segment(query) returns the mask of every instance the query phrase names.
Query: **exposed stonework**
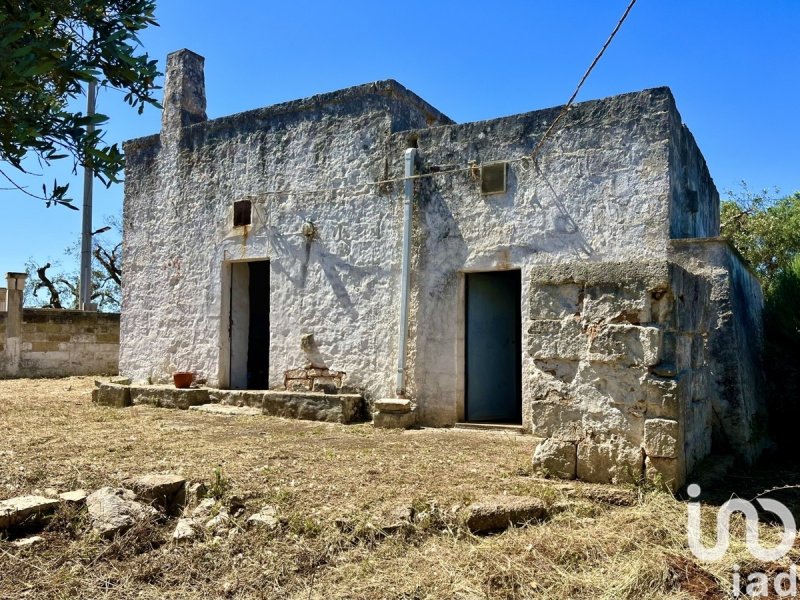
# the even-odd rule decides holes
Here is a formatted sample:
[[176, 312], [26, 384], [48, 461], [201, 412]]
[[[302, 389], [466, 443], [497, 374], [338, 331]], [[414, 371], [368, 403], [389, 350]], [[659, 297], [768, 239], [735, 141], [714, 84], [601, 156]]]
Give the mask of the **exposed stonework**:
[[9, 329], [8, 322], [16, 317], [0, 310], [0, 377], [55, 377], [79, 375], [114, 374], [118, 372], [119, 340], [119, 314], [66, 310], [24, 308], [21, 312], [21, 319]]
[[[369, 404], [395, 395], [403, 220], [404, 155], [409, 146], [417, 148], [412, 208], [410, 299], [405, 393], [416, 409], [408, 412], [374, 411], [375, 426], [452, 425], [465, 419], [465, 273], [517, 269], [521, 275], [521, 427], [545, 439], [533, 461], [552, 474], [608, 482], [658, 475], [672, 487], [682, 484], [697, 461], [721, 444], [740, 447], [744, 457], [756, 456], [761, 446], [756, 430], [760, 402], [756, 394], [758, 338], [746, 332], [760, 310], [759, 292], [736, 256], [698, 247], [719, 233], [719, 198], [701, 154], [665, 87], [574, 105], [542, 148], [535, 166], [526, 160], [561, 110], [557, 108], [474, 123], [457, 124], [394, 81], [378, 82], [218, 119], [205, 120], [199, 58], [185, 53], [171, 59], [165, 92], [185, 113], [166, 112], [161, 134], [126, 143], [125, 235], [126, 283], [123, 293], [121, 372], [136, 382], [166, 382], [175, 369], [192, 369], [212, 387], [245, 387], [232, 373], [246, 371], [247, 340], [267, 331], [242, 326], [251, 282], [241, 278], [242, 264], [263, 261], [254, 288], [269, 278], [269, 328], [258, 350], [268, 349], [268, 387], [281, 397], [228, 396], [231, 404], [262, 406], [265, 413], [338, 420], [346, 411], [330, 392], [357, 391]], [[505, 193], [481, 195], [480, 164], [508, 160]], [[234, 224], [233, 202], [250, 202], [250, 224]], [[734, 355], [748, 362], [734, 377]]]

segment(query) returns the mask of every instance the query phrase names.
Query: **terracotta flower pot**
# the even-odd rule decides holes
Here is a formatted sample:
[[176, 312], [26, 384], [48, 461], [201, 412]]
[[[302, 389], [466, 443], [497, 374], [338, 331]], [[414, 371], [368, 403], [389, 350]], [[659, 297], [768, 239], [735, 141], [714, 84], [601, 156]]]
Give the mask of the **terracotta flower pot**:
[[191, 372], [173, 372], [173, 378], [174, 384], [176, 388], [181, 389], [189, 388], [194, 378], [194, 374]]

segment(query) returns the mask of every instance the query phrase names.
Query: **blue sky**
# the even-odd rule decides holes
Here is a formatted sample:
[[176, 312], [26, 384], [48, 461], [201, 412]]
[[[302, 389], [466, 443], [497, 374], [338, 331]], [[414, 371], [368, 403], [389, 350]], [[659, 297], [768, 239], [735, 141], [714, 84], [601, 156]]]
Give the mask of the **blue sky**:
[[[262, 1], [161, 0], [156, 14], [160, 25], [141, 34], [144, 47], [163, 66], [167, 52], [186, 47], [205, 56], [208, 115], [212, 118], [375, 80], [394, 78], [459, 122], [485, 119], [563, 104], [627, 5], [629, 0], [484, 2], [463, 1], [350, 2], [295, 1], [291, 3]], [[746, 179], [751, 189], [778, 186], [783, 194], [800, 190], [800, 28], [800, 3], [795, 0], [746, 1], [742, 0], [639, 0], [616, 38], [580, 93], [578, 101], [663, 85], [671, 86], [683, 118], [695, 136], [722, 195]], [[17, 192], [1, 190], [0, 198], [3, 220], [0, 273], [22, 269], [26, 260], [64, 259], [62, 250], [79, 239], [81, 213], [57, 207], [48, 209]], [[124, 105], [120, 92], [100, 91], [98, 110], [111, 116], [106, 138], [113, 143], [158, 132], [161, 113], [149, 108], [141, 117]], [[100, 227], [104, 216], [121, 214], [122, 184], [107, 189], [95, 186], [95, 226]], [[47, 180], [72, 181], [72, 196], [81, 199], [81, 177], [70, 177], [68, 164], [44, 170]]]

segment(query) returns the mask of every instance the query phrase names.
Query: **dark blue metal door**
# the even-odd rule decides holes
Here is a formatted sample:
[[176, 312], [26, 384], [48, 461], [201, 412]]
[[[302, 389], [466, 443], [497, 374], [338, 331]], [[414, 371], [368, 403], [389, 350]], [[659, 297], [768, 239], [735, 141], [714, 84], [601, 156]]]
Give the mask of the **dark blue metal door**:
[[484, 273], [470, 273], [466, 275], [466, 313], [465, 352], [466, 356], [465, 409], [466, 420], [476, 422], [521, 423], [521, 271], [499, 271]]

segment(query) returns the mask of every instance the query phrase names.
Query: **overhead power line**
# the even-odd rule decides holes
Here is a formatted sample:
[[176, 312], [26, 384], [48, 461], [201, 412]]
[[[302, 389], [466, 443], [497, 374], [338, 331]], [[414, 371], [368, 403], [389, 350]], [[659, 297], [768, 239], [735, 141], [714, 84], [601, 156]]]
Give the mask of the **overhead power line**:
[[[562, 118], [570, 109], [585, 82], [613, 40], [631, 11], [637, 0], [631, 0], [621, 17], [600, 50], [583, 75], [574, 91], [567, 102], [539, 140], [530, 155], [506, 160], [497, 160], [491, 162], [501, 162], [512, 163], [526, 161], [535, 161], [544, 144], [556, 129]], [[279, 195], [294, 194], [327, 193], [349, 190], [357, 190], [364, 191], [365, 188], [401, 182], [407, 179], [420, 179], [474, 170], [478, 165], [473, 163], [468, 165], [419, 174], [408, 177], [399, 177], [342, 186], [332, 188], [267, 190], [250, 196], [255, 197], [262, 195]]]

